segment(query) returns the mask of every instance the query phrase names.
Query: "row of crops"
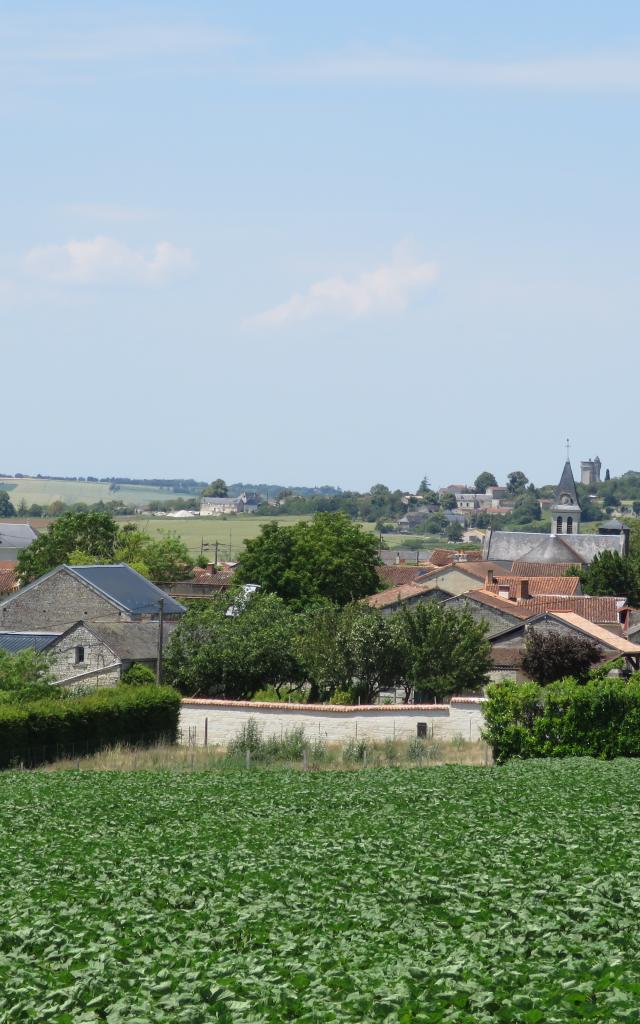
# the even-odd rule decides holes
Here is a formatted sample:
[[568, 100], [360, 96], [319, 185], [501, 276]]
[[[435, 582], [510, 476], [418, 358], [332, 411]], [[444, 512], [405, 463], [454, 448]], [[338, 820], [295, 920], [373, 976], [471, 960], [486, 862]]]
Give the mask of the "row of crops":
[[170, 773], [8, 772], [0, 775], [0, 1022], [179, 1024], [285, 1022], [416, 1022], [553, 1024], [577, 1021], [637, 1022], [640, 997], [640, 763], [632, 761], [599, 762], [586, 760], [516, 762], [490, 769], [457, 767], [307, 773], [280, 771]]

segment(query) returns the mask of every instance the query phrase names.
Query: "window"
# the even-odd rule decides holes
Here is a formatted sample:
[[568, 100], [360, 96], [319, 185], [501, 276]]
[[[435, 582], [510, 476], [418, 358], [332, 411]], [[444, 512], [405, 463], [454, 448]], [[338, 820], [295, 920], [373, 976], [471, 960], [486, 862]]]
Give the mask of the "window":
[[83, 664], [85, 661], [85, 650], [84, 646], [80, 645], [75, 647], [75, 664]]
[[558, 515], [557, 520], [556, 527], [556, 531], [558, 534], [562, 534], [562, 517]]
[[572, 534], [573, 530], [573, 520], [571, 516], [567, 517], [566, 529], [566, 533], [568, 534]]
[[421, 739], [427, 739], [427, 722], [417, 722], [417, 737]]

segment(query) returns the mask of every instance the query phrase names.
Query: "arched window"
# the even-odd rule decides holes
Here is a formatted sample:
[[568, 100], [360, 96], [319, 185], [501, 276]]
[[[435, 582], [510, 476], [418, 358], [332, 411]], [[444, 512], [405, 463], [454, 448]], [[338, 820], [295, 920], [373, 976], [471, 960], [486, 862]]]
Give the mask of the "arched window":
[[566, 529], [566, 533], [568, 534], [572, 534], [573, 530], [573, 520], [572, 516], [568, 516], [567, 518]]
[[557, 518], [556, 529], [557, 534], [562, 534], [562, 516], [558, 516]]

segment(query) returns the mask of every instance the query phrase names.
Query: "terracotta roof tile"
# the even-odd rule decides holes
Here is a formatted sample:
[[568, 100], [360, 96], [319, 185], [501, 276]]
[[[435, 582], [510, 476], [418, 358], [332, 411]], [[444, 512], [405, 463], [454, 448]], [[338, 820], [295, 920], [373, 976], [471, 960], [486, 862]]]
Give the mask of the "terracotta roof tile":
[[511, 575], [529, 578], [536, 576], [554, 577], [559, 576], [565, 576], [568, 569], [581, 569], [582, 565], [578, 563], [541, 563], [529, 562], [520, 560], [512, 562]]
[[[538, 576], [531, 578], [526, 578], [530, 595], [534, 597], [549, 595], [554, 596], [562, 595], [567, 596], [576, 595], [580, 582], [579, 577], [563, 576], [555, 576], [547, 577]], [[523, 577], [501, 576], [494, 577], [494, 583], [484, 588], [491, 593], [498, 594], [501, 587], [509, 586], [509, 597], [514, 599], [516, 595], [518, 582], [523, 580]]]
[[403, 584], [412, 582], [421, 576], [424, 576], [427, 570], [425, 566], [397, 565], [383, 565], [377, 567], [377, 572], [381, 581], [391, 586], [397, 586]]
[[374, 608], [382, 608], [387, 607], [429, 592], [427, 588], [421, 586], [413, 582], [405, 583], [372, 595], [363, 599], [363, 602]]
[[15, 570], [10, 568], [0, 568], [0, 594], [8, 594], [18, 588], [18, 580]]
[[615, 597], [567, 596], [542, 596], [520, 601], [515, 601], [499, 597], [484, 590], [475, 590], [463, 596], [467, 598], [505, 612], [519, 619], [524, 619], [547, 612], [566, 612], [578, 614], [586, 620], [596, 623], [619, 624], [619, 610], [625, 606], [624, 599]]

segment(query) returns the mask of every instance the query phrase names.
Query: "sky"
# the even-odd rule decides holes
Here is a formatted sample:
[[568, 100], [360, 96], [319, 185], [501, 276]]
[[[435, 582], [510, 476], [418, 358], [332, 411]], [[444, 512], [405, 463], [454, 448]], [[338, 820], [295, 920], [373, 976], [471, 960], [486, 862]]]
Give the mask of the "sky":
[[640, 5], [634, 2], [459, 0], [356, 0], [301, 4], [299, 0], [46, 2], [0, 0], [0, 379], [3, 401], [0, 471], [68, 475], [217, 478], [364, 489], [376, 482], [413, 489], [425, 473], [433, 486], [470, 481], [485, 468], [501, 479], [518, 468], [539, 484], [559, 479], [569, 436], [574, 465], [598, 454], [613, 474], [640, 467], [636, 423], [640, 305]]

